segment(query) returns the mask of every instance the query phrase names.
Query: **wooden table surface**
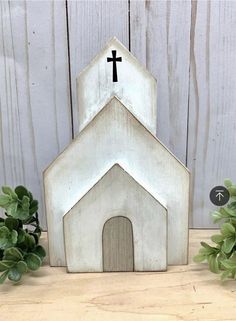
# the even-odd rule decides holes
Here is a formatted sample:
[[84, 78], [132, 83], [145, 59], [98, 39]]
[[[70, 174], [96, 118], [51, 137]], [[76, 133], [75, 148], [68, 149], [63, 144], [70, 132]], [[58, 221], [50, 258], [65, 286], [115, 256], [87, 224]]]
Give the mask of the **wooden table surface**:
[[[0, 320], [9, 321], [36, 321], [54, 320], [59, 321], [107, 321], [173, 321], [182, 320], [191, 321], [196, 320], [207, 321], [220, 320], [218, 321], [236, 320], [236, 282], [232, 281], [220, 282], [217, 275], [209, 272], [204, 264], [196, 264], [192, 262], [193, 255], [197, 253], [200, 240], [208, 240], [210, 235], [216, 233], [209, 230], [190, 230], [189, 266], [175, 266], [169, 267], [168, 272], [152, 273], [111, 273], [89, 274], [67, 274], [65, 268], [52, 268], [48, 266], [47, 259], [44, 265], [39, 271], [26, 275], [19, 284], [13, 285], [8, 281], [0, 287]], [[47, 243], [45, 234], [42, 242]]]

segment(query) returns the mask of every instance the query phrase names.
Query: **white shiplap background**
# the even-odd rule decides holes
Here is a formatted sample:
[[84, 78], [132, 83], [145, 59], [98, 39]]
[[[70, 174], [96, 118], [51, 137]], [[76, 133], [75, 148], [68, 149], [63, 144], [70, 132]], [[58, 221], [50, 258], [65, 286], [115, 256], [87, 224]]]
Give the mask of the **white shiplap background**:
[[150, 0], [96, 1], [83, 1], [0, 1], [0, 185], [25, 184], [40, 201], [41, 222], [46, 229], [43, 201], [42, 172], [49, 164], [68, 144], [77, 131], [78, 123], [76, 88], [76, 76], [103, 47], [111, 37], [116, 36], [147, 68], [157, 78], [158, 84], [158, 136], [192, 171], [192, 198], [191, 227], [206, 227], [213, 226], [208, 212], [213, 208], [208, 198], [209, 190], [215, 185], [221, 184], [226, 176], [236, 181], [236, 18], [236, 1], [166, 1]]

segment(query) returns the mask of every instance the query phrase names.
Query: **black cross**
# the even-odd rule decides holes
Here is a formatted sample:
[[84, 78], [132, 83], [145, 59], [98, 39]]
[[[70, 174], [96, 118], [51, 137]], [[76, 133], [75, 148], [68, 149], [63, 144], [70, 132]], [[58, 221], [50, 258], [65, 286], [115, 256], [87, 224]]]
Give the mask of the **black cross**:
[[112, 59], [111, 57], [107, 57], [107, 62], [113, 62], [113, 82], [118, 82], [117, 71], [116, 61], [117, 62], [122, 62], [122, 57], [116, 57], [116, 50], [112, 50]]

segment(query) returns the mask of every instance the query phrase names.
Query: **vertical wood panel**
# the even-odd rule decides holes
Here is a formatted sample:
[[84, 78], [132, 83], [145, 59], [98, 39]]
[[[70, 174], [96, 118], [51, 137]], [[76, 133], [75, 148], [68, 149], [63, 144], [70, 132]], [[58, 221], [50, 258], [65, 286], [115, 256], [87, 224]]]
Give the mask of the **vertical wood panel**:
[[55, 2], [51, 1], [15, 1], [2, 1], [0, 5], [0, 119], [0, 185], [7, 184], [11, 185], [24, 184], [31, 190], [42, 206], [40, 208], [41, 222], [44, 228], [46, 227], [41, 184], [42, 180], [42, 172], [45, 168], [71, 140], [71, 123], [68, 80], [67, 39], [65, 5], [64, 1]]
[[115, 36], [126, 46], [129, 47], [128, 0], [112, 1], [87, 1], [68, 1], [68, 13], [69, 29], [70, 51], [71, 73], [72, 102], [73, 108], [73, 121], [75, 133], [78, 133], [78, 117], [76, 79], [80, 71], [85, 67], [104, 46], [109, 39]]
[[230, 177], [236, 182], [236, 171], [235, 167], [236, 161], [236, 104], [236, 58], [236, 3], [233, 1], [199, 1], [192, 3], [191, 57], [190, 84], [190, 93], [189, 106], [190, 106], [189, 123], [188, 165], [192, 172], [193, 182], [192, 186], [193, 200], [193, 221], [192, 223], [194, 227], [209, 227], [213, 225], [209, 212], [215, 207], [209, 203], [209, 190], [216, 185], [222, 184], [224, 178]]
[[191, 1], [135, 1], [131, 0], [130, 5], [131, 49], [132, 53], [138, 58], [157, 79], [157, 135], [182, 162], [186, 163], [187, 120], [188, 114], [188, 94], [189, 72], [190, 31], [191, 21]]
[[[236, 180], [235, 162], [236, 158], [235, 146], [236, 88], [235, 76], [236, 72], [236, 34], [236, 4], [232, 1], [192, 1], [191, 53], [189, 105], [189, 134], [187, 139], [189, 72], [191, 5], [190, 1], [136, 1], [130, 0], [130, 44], [132, 53], [151, 71], [158, 81], [158, 132], [158, 136], [184, 163], [186, 159], [186, 147], [188, 147], [187, 164], [192, 172], [193, 212], [193, 227], [211, 227], [209, 212], [212, 207], [208, 199], [209, 190], [222, 182], [226, 176]], [[11, 185], [24, 184], [29, 187], [42, 204], [41, 181], [42, 171], [71, 140], [71, 126], [68, 75], [66, 13], [64, 1], [15, 1], [2, 1], [0, 5], [0, 178], [0, 185], [7, 184]], [[76, 84], [75, 80], [79, 73], [101, 49], [109, 38], [115, 36], [129, 48], [129, 10], [128, 0], [119, 1], [68, 1], [68, 15], [70, 42], [72, 102], [75, 133], [78, 127]], [[41, 220], [45, 228], [45, 218]], [[43, 207], [39, 210], [43, 216]]]
[[127, 271], [134, 271], [134, 258], [133, 237], [132, 224], [129, 219], [121, 216], [117, 216], [110, 219], [105, 223], [103, 231], [103, 268], [104, 272]]

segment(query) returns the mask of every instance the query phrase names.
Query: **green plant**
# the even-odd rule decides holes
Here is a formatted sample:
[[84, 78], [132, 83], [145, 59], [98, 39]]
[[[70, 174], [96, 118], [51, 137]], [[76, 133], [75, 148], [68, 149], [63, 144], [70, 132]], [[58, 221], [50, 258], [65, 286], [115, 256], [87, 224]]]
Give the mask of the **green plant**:
[[7, 186], [2, 186], [2, 193], [0, 196], [0, 207], [4, 208], [6, 218], [0, 218], [0, 272], [4, 272], [0, 276], [0, 284], [2, 284], [7, 278], [12, 281], [17, 282], [20, 280], [23, 274], [30, 270], [33, 271], [37, 270], [41, 266], [42, 261], [46, 254], [44, 248], [38, 244], [41, 233], [41, 229], [39, 223], [37, 209], [38, 211], [38, 201], [33, 199], [32, 194], [23, 186], [18, 186], [13, 190]]
[[219, 211], [213, 211], [212, 216], [215, 224], [221, 222], [220, 234], [213, 235], [211, 238], [212, 242], [216, 244], [212, 246], [204, 242], [201, 242], [202, 248], [201, 247], [198, 254], [193, 258], [196, 263], [207, 261], [211, 272], [221, 274], [221, 280], [228, 278], [236, 279], [236, 186], [228, 179], [224, 182], [230, 194], [230, 199], [227, 206], [220, 208]]

